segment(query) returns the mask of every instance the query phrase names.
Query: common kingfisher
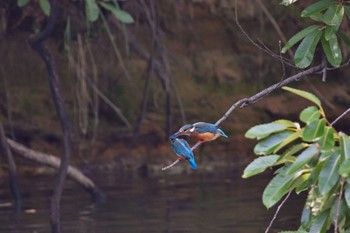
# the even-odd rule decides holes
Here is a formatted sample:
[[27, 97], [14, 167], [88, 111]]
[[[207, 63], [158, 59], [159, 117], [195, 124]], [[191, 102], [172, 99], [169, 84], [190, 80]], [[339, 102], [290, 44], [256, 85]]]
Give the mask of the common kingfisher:
[[170, 139], [172, 146], [173, 151], [181, 158], [179, 159], [184, 159], [188, 161], [192, 169], [197, 169], [197, 165], [194, 158], [194, 155], [189, 145], [186, 140], [179, 138], [178, 138], [175, 136], [171, 136]]
[[222, 136], [226, 138], [228, 137], [219, 127], [214, 124], [203, 122], [196, 122], [198, 123], [191, 124], [187, 124], [181, 127], [176, 133], [172, 135], [172, 137], [176, 137], [178, 136], [185, 135], [193, 137], [203, 142], [211, 141], [216, 139], [220, 136]]

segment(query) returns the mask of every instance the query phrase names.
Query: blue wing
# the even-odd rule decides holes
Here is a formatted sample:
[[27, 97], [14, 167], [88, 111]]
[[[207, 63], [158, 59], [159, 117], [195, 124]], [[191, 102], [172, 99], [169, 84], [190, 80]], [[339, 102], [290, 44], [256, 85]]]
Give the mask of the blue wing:
[[192, 169], [197, 169], [197, 165], [195, 161], [193, 153], [189, 145], [186, 140], [178, 138], [172, 138], [171, 140], [172, 144], [172, 148], [176, 154], [177, 154], [188, 161], [190, 164]]
[[217, 132], [218, 127], [213, 124], [209, 123], [202, 122], [198, 122], [192, 125], [194, 125], [195, 126], [197, 134], [198, 133], [205, 133], [210, 132], [208, 133], [216, 134]]
[[228, 138], [228, 137], [222, 130], [218, 128], [218, 131], [223, 137]]
[[214, 124], [202, 122], [198, 122], [193, 125], [196, 127], [196, 131], [199, 133], [204, 133], [209, 132], [215, 134], [218, 132], [224, 137], [227, 138], [228, 136], [220, 129]]

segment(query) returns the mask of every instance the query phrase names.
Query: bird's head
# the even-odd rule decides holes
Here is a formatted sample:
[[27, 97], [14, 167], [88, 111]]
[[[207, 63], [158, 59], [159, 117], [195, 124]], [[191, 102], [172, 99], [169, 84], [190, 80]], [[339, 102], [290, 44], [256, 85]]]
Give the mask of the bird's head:
[[176, 137], [184, 135], [189, 135], [195, 131], [195, 126], [192, 124], [187, 124], [183, 126], [177, 131], [179, 132], [177, 132], [170, 137]]

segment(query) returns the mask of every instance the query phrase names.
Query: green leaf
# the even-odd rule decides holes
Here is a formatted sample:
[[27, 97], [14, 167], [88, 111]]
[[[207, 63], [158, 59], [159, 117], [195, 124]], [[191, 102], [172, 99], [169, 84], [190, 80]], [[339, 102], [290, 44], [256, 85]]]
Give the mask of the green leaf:
[[294, 45], [300, 41], [309, 34], [315, 31], [320, 27], [316, 25], [312, 25], [308, 27], [299, 32], [292, 37], [286, 44], [282, 49], [281, 52], [284, 53], [287, 51]]
[[292, 134], [294, 133], [290, 131], [285, 131], [273, 135], [261, 141], [256, 145], [254, 149], [254, 153], [258, 155], [266, 155], [272, 153], [277, 146]]
[[17, 6], [22, 7], [23, 7], [28, 4], [30, 0], [17, 0]]
[[298, 233], [308, 233], [308, 231], [307, 231], [301, 226], [300, 226], [297, 232]]
[[325, 233], [326, 231], [328, 217], [329, 215], [329, 211], [327, 210], [316, 216], [309, 232], [310, 233]]
[[311, 19], [315, 21], [323, 22], [323, 13], [319, 12], [317, 12], [311, 15], [310, 16]]
[[313, 4], [306, 8], [301, 12], [301, 16], [304, 17], [310, 17], [311, 15], [324, 10], [332, 4], [334, 3], [334, 0], [320, 0], [322, 1], [318, 1], [314, 4]]
[[283, 163], [288, 162], [293, 159], [293, 161], [295, 160], [293, 155], [294, 155], [303, 149], [307, 147], [308, 147], [309, 144], [304, 143], [300, 143], [291, 147], [283, 153], [283, 155], [278, 159], [277, 164], [279, 164]]
[[274, 121], [271, 123], [280, 124], [281, 124], [287, 127], [288, 128], [300, 128], [300, 125], [298, 123], [290, 121], [290, 120], [281, 119], [279, 120]]
[[99, 8], [96, 2], [96, 0], [85, 0], [85, 12], [87, 19], [91, 22], [93, 22], [97, 20], [99, 16]]
[[333, 33], [328, 41], [323, 37], [322, 37], [321, 41], [322, 47], [326, 55], [328, 62], [334, 67], [339, 67], [342, 61], [342, 53], [339, 44], [338, 39], [335, 33]]
[[305, 205], [305, 206], [302, 212], [301, 221], [302, 226], [307, 227], [305, 228], [309, 228], [311, 216], [311, 209]]
[[350, 137], [344, 134], [340, 135], [339, 143], [340, 145], [340, 152], [344, 160], [346, 160], [350, 158]]
[[263, 193], [263, 204], [267, 207], [265, 208], [269, 208], [276, 204], [282, 197], [292, 189], [293, 182], [303, 173], [299, 172], [297, 173], [292, 176], [287, 176], [285, 173], [287, 169], [283, 168], [283, 169], [279, 170], [279, 172], [270, 182], [265, 189]]
[[252, 176], [263, 172], [268, 168], [272, 166], [277, 160], [280, 157], [277, 155], [269, 155], [267, 156], [259, 157], [252, 162], [246, 167], [242, 176], [242, 178], [247, 178]]
[[290, 143], [296, 140], [301, 137], [303, 131], [301, 130], [299, 130], [297, 131], [292, 134], [281, 143], [280, 143], [278, 147], [275, 148], [273, 152], [275, 153]]
[[134, 21], [133, 17], [127, 12], [122, 10], [118, 7], [116, 5], [102, 2], [100, 2], [101, 6], [108, 10], [121, 22], [126, 24], [133, 23]]
[[344, 14], [344, 7], [340, 4], [334, 4], [330, 5], [324, 15], [323, 20], [326, 24], [332, 26], [336, 32], [337, 32], [342, 21]]
[[350, 174], [350, 137], [346, 135], [342, 134], [339, 139], [340, 150], [340, 154], [343, 160], [343, 161], [340, 166], [339, 169], [338, 173], [342, 176], [344, 177], [348, 177]]
[[341, 176], [346, 178], [349, 177], [350, 173], [350, 158], [349, 158], [345, 160], [340, 164], [340, 166], [338, 172], [339, 176], [340, 174]]
[[310, 161], [318, 152], [318, 149], [316, 145], [314, 144], [313, 144], [302, 152], [297, 158], [294, 163], [290, 166], [286, 173], [287, 175], [291, 175], [291, 174], [296, 172], [297, 171]]
[[338, 172], [338, 168], [340, 160], [340, 156], [338, 152], [334, 152], [328, 159], [325, 163], [325, 164], [320, 173], [319, 178], [319, 190], [321, 194], [321, 195], [325, 195], [337, 184], [339, 177]]
[[320, 118], [321, 114], [318, 108], [314, 106], [312, 106], [305, 108], [300, 114], [300, 120], [305, 123], [307, 123], [311, 122]]
[[290, 92], [300, 96], [304, 98], [309, 100], [314, 103], [321, 109], [322, 109], [321, 102], [318, 97], [317, 98], [314, 94], [304, 91], [289, 87], [285, 86], [281, 88], [283, 89]]
[[344, 195], [347, 206], [350, 208], [350, 187], [349, 183], [346, 183], [344, 191]]
[[350, 39], [343, 33], [339, 31], [338, 30], [337, 34], [344, 42], [346, 45], [346, 46], [350, 48]]
[[307, 182], [310, 176], [310, 172], [305, 172], [305, 173], [298, 177], [294, 183], [293, 184], [294, 189], [295, 187], [295, 192], [298, 194], [302, 192], [303, 191], [308, 190], [310, 189], [310, 185], [309, 182]]
[[263, 124], [257, 125], [251, 128], [246, 132], [245, 137], [248, 138], [252, 139], [254, 138], [261, 139], [266, 137], [273, 133], [282, 131], [288, 128], [285, 125], [276, 123], [266, 123], [268, 124]]
[[350, 6], [344, 6], [344, 9], [346, 14], [349, 20], [350, 18]]
[[325, 119], [321, 119], [312, 122], [305, 126], [302, 137], [303, 139], [304, 140], [308, 142], [312, 142], [320, 138], [324, 133], [326, 123]]
[[324, 37], [321, 37], [327, 41], [330, 40], [332, 36], [335, 32], [335, 30], [333, 26], [329, 26], [328, 24], [324, 30]]
[[333, 148], [335, 144], [334, 134], [335, 132], [334, 128], [329, 126], [325, 126], [324, 133], [320, 139], [319, 143], [321, 150], [329, 150], [333, 149]]
[[298, 0], [282, 0], [281, 4], [287, 6], [291, 4], [292, 4]]
[[319, 176], [319, 175], [325, 164], [327, 160], [328, 159], [319, 159], [318, 163], [313, 168], [309, 177], [308, 184], [309, 182], [309, 186], [314, 185], [315, 187], [318, 180]]
[[315, 30], [308, 34], [302, 41], [296, 51], [294, 57], [294, 61], [297, 67], [301, 68], [305, 68], [309, 66], [313, 60], [314, 55], [316, 47], [321, 37], [322, 33], [323, 32], [319, 30]]
[[45, 14], [45, 15], [49, 16], [50, 14], [51, 8], [50, 4], [48, 0], [39, 0], [39, 4], [41, 9], [42, 9]]

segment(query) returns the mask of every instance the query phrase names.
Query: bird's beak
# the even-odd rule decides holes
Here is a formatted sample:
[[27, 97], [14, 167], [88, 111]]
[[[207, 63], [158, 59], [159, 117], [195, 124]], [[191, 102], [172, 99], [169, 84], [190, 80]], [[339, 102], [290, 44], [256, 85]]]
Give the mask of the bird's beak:
[[183, 135], [183, 132], [178, 132], [180, 131], [177, 132], [170, 136], [172, 137], [169, 138], [175, 138], [179, 136]]

